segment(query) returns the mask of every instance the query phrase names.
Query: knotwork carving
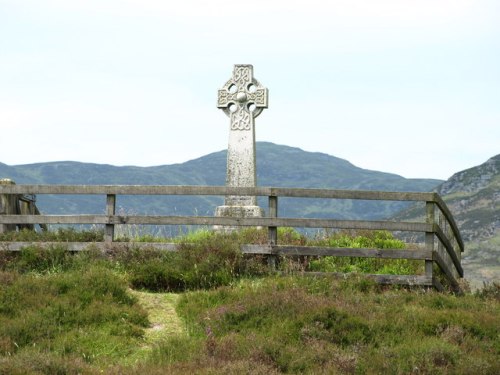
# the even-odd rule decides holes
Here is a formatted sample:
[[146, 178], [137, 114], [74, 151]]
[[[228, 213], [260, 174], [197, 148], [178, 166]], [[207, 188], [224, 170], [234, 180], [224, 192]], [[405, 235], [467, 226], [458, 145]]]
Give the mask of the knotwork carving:
[[261, 85], [253, 76], [253, 69], [252, 65], [235, 65], [232, 78], [218, 91], [217, 107], [222, 109], [231, 119], [231, 130], [251, 130], [253, 126], [254, 120], [268, 105], [268, 90]]

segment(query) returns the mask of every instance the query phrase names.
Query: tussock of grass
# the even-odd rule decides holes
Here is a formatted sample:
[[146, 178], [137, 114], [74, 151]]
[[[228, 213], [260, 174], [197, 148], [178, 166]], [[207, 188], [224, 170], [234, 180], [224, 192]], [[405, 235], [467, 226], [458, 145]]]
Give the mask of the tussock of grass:
[[[42, 355], [69, 360], [77, 359], [78, 363], [96, 364], [114, 363], [130, 354], [134, 346], [142, 340], [143, 328], [148, 325], [147, 315], [137, 304], [135, 298], [128, 293], [125, 281], [105, 268], [91, 266], [87, 269], [67, 271], [54, 274], [38, 275], [33, 273], [22, 275], [14, 274], [7, 285], [1, 285], [0, 294], [0, 373], [7, 373], [13, 362], [22, 368], [32, 368], [43, 373], [49, 373], [39, 367], [45, 364], [36, 362]], [[3, 272], [4, 278], [9, 272]], [[53, 372], [65, 373], [61, 370]]]

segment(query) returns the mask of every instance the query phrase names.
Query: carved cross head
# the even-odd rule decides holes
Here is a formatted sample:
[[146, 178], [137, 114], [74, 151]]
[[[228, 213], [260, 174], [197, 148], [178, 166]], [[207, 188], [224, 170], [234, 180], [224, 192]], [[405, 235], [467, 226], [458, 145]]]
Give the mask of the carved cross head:
[[262, 86], [253, 76], [253, 65], [235, 65], [232, 78], [226, 82], [222, 89], [218, 89], [218, 96], [217, 107], [222, 109], [231, 119], [231, 130], [248, 130], [252, 129], [253, 119], [259, 115], [263, 109], [268, 107], [268, 89]]

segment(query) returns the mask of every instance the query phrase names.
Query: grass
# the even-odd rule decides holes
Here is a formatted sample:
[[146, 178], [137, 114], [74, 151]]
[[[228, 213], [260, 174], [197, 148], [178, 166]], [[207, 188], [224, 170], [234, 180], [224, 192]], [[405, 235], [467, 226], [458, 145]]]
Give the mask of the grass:
[[402, 374], [416, 372], [434, 374], [496, 374], [500, 369], [497, 359], [500, 349], [498, 338], [499, 306], [497, 300], [470, 295], [460, 297], [440, 294], [432, 291], [420, 292], [378, 286], [358, 276], [343, 280], [328, 278], [305, 278], [295, 277], [268, 277], [257, 280], [244, 280], [232, 286], [208, 291], [197, 291], [183, 294], [179, 302], [178, 312], [191, 328], [189, 337], [179, 344], [179, 339], [162, 343], [156, 350], [152, 361], [143, 367], [154, 373], [162, 369], [169, 373], [182, 373], [187, 370], [196, 373], [217, 373], [219, 368], [229, 373], [241, 372], [246, 373], [367, 373]]
[[[281, 277], [269, 271], [263, 259], [243, 256], [239, 251], [239, 243], [266, 243], [266, 232], [250, 229], [241, 233], [224, 235], [203, 231], [179, 240], [180, 251], [174, 253], [157, 251], [153, 249], [100, 252], [92, 249], [72, 255], [65, 251], [63, 244], [46, 249], [31, 245], [17, 254], [0, 252], [0, 374], [165, 374], [241, 374], [317, 373], [334, 374], [495, 374], [500, 373], [500, 286], [494, 284], [477, 293], [459, 296], [428, 290], [381, 286], [357, 273], [342, 278], [301, 276], [292, 271], [306, 267], [343, 269], [344, 264], [310, 259], [307, 264], [290, 259], [281, 261]], [[290, 229], [283, 229], [279, 235], [282, 243], [381, 247], [398, 248], [403, 245], [387, 233], [340, 233], [309, 239]], [[351, 261], [351, 265], [372, 272], [392, 266], [388, 264], [367, 264]]]
[[20, 274], [2, 271], [0, 278], [3, 280], [0, 296], [0, 373], [8, 373], [13, 370], [33, 367], [38, 360], [46, 355], [62, 360], [76, 361], [79, 365], [90, 364], [101, 365], [118, 362], [129, 355], [133, 349], [142, 339], [148, 321], [146, 312], [138, 305], [136, 300], [127, 290], [126, 281], [105, 268], [94, 265], [88, 268], [41, 275], [34, 273]]
[[138, 347], [134, 354], [129, 356], [126, 363], [130, 365], [137, 364], [144, 358], [151, 355], [154, 348], [157, 343], [166, 341], [176, 337], [183, 337], [187, 335], [184, 324], [176, 312], [176, 308], [180, 295], [172, 293], [154, 293], [146, 291], [141, 291], [129, 289], [129, 292], [136, 298], [138, 303], [148, 314], [149, 325], [144, 330], [143, 341], [142, 345]]

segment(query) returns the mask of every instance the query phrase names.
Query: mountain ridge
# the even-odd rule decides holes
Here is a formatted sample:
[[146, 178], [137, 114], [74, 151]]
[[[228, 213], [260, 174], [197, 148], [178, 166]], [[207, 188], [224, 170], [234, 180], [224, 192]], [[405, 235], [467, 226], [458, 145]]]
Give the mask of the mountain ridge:
[[[443, 181], [434, 179], [407, 179], [399, 175], [360, 168], [343, 159], [323, 153], [303, 151], [299, 148], [275, 144], [268, 142], [257, 142], [257, 180], [259, 186], [374, 190], [397, 191], [429, 191]], [[124, 166], [68, 161], [27, 164], [15, 166], [0, 164], [0, 177], [13, 179], [17, 184], [110, 184], [153, 185], [198, 185], [221, 186], [225, 184], [227, 150], [222, 150], [181, 163], [148, 167]], [[287, 199], [280, 203], [280, 216], [329, 217], [349, 219], [370, 219], [381, 218], [405, 207], [404, 202], [335, 201]], [[119, 197], [119, 204], [125, 209], [140, 213], [171, 214], [192, 214], [196, 212], [205, 215], [212, 215], [216, 206], [222, 204], [222, 197], [158, 197], [154, 202], [138, 197]], [[71, 202], [65, 197], [48, 197], [39, 196], [39, 206], [42, 211], [48, 213], [100, 213], [103, 205], [95, 202], [95, 197], [71, 197]], [[263, 207], [267, 207], [267, 202], [260, 202]], [[83, 207], [83, 212], [77, 212], [78, 207]]]

